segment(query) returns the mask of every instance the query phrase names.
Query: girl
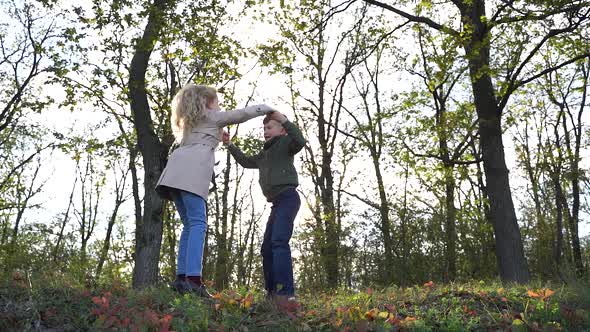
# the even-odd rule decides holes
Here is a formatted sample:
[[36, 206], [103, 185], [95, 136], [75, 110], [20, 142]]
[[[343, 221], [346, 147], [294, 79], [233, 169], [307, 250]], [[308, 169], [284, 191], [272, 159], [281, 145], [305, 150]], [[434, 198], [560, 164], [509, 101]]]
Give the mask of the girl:
[[215, 162], [214, 151], [221, 140], [224, 126], [239, 123], [275, 111], [268, 106], [261, 104], [230, 112], [220, 112], [216, 90], [211, 87], [201, 85], [187, 84], [176, 95], [173, 101], [171, 121], [172, 129], [179, 146], [172, 154], [156, 186], [156, 190], [162, 197], [173, 201], [183, 223], [183, 227], [179, 243], [179, 250], [177, 258], [177, 277], [172, 286], [176, 290], [181, 293], [191, 292], [203, 297], [210, 297], [201, 278], [204, 243], [207, 226], [206, 217], [206, 200]]

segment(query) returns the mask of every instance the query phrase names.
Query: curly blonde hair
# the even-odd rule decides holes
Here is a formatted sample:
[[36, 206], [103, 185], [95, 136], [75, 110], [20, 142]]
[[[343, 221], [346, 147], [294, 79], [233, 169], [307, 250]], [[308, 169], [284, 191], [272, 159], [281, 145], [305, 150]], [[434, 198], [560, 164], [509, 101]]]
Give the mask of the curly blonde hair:
[[172, 130], [177, 142], [179, 142], [190, 133], [191, 129], [195, 127], [203, 116], [209, 102], [217, 99], [217, 93], [216, 89], [208, 86], [200, 85], [196, 85], [191, 83], [184, 86], [175, 96], [173, 100], [172, 107], [171, 122]]

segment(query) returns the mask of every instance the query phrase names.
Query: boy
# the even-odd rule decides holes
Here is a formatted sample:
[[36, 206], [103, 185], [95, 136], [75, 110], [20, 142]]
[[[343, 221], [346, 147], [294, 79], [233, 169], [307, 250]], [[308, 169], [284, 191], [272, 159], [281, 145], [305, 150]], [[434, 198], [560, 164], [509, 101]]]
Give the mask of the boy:
[[229, 151], [239, 164], [246, 168], [259, 168], [259, 182], [267, 201], [272, 203], [271, 212], [265, 230], [261, 251], [263, 259], [263, 268], [265, 284], [267, 295], [279, 304], [283, 304], [294, 296], [294, 287], [292, 261], [289, 243], [293, 230], [293, 224], [301, 203], [296, 187], [298, 186], [298, 176], [294, 164], [294, 155], [300, 151], [305, 145], [305, 140], [300, 130], [281, 113], [276, 111], [267, 115], [263, 120], [265, 144], [261, 152], [253, 156], [247, 156], [237, 147], [230, 142], [229, 134], [224, 133], [223, 143], [228, 146]]

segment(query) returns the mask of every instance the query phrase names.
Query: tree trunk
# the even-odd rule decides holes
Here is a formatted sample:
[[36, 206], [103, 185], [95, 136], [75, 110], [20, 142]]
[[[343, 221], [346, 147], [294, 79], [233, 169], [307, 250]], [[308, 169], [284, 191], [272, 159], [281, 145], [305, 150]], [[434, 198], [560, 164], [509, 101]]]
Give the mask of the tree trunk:
[[580, 153], [583, 123], [582, 122], [582, 115], [586, 104], [588, 84], [588, 80], [590, 73], [590, 60], [587, 60], [587, 66], [581, 64], [582, 84], [581, 99], [576, 121], [570, 112], [568, 107], [568, 113], [573, 127], [574, 139], [574, 147], [572, 149], [569, 137], [569, 132], [567, 128], [567, 122], [565, 117], [563, 123], [563, 129], [566, 140], [566, 145], [568, 153], [568, 158], [570, 163], [572, 192], [572, 205], [571, 218], [569, 218], [569, 227], [571, 236], [573, 256], [575, 266], [578, 277], [582, 277], [584, 270], [583, 262], [580, 243], [578, 226], [579, 222], [580, 198], [580, 172], [579, 168], [580, 158]]
[[444, 166], [445, 196], [445, 220], [446, 246], [446, 260], [445, 277], [446, 281], [454, 280], [456, 276], [456, 209], [454, 205], [455, 184], [454, 175], [454, 166], [451, 164]]
[[[476, 173], [477, 183], [480, 193], [478, 200], [480, 213], [482, 213], [482, 222], [488, 225], [493, 225], [490, 209], [489, 201], [490, 201], [484, 181], [483, 173], [481, 167], [481, 161], [476, 164]], [[481, 239], [483, 246], [482, 245], [481, 256], [483, 258], [487, 258], [487, 251], [495, 251], [495, 243], [494, 234], [491, 232], [486, 232], [484, 229], [484, 233]], [[478, 152], [475, 144], [472, 140], [471, 145], [472, 154], [474, 158], [478, 158]], [[487, 259], [480, 262], [480, 267], [487, 266]]]
[[[215, 240], [219, 242], [220, 235], [220, 231], [219, 226], [220, 228], [221, 213], [219, 193], [216, 189], [214, 192], [215, 215], [214, 224], [214, 231], [213, 235]], [[212, 274], [214, 277], [217, 285], [218, 280], [215, 278], [217, 269], [218, 269], [216, 259], [219, 254], [218, 249], [219, 244], [216, 242], [217, 249], [216, 247], [215, 255], [211, 259], [215, 258], [215, 266], [212, 267]], [[206, 250], [207, 254], [204, 258], [208, 258], [208, 250]], [[208, 244], [208, 242], [205, 243]]]
[[384, 267], [385, 271], [384, 280], [387, 285], [393, 282], [394, 255], [392, 246], [393, 244], [391, 233], [391, 222], [389, 217], [390, 209], [386, 191], [381, 171], [381, 167], [379, 157], [376, 152], [371, 149], [371, 154], [376, 175], [380, 201], [379, 209], [381, 222], [381, 230], [383, 238], [385, 256], [384, 259]]
[[116, 120], [121, 133], [125, 141], [129, 154], [129, 171], [131, 172], [132, 184], [132, 192], [134, 204], [135, 224], [137, 225], [141, 224], [142, 220], [142, 210], [141, 199], [139, 193], [139, 179], [138, 181], [136, 162], [138, 154], [138, 147], [137, 145], [130, 136], [127, 131], [123, 126], [123, 122], [120, 116], [113, 112], [113, 114]]
[[405, 271], [408, 271], [409, 262], [408, 261], [410, 254], [410, 250], [409, 245], [407, 240], [408, 208], [408, 197], [409, 163], [409, 159], [404, 167], [404, 186], [402, 206], [399, 212], [400, 216], [400, 230], [401, 254], [401, 273], [399, 278], [401, 286], [406, 285], [410, 282], [410, 279]]
[[330, 288], [337, 288], [339, 284], [339, 245], [340, 241], [339, 236], [339, 229], [337, 228], [333, 192], [333, 178], [331, 170], [331, 158], [323, 158], [322, 176], [325, 180], [325, 186], [321, 193], [321, 199], [323, 211], [322, 216], [324, 220], [326, 233], [325, 253], [324, 260], [328, 286]]
[[[545, 218], [542, 212], [542, 204], [539, 192], [540, 194], [539, 179], [537, 173], [539, 165], [533, 166], [533, 158], [534, 154], [531, 151], [529, 142], [528, 119], [524, 125], [524, 132], [522, 145], [524, 166], [530, 185], [530, 189], [534, 203], [536, 220], [537, 223], [534, 231], [535, 237], [534, 241], [535, 245], [534, 255], [536, 258], [536, 270], [543, 271], [545, 267], [552, 263], [549, 254], [547, 256], [546, 245], [552, 241], [547, 235], [551, 236], [551, 230], [547, 225]], [[542, 139], [538, 128], [537, 136], [540, 143]], [[541, 152], [537, 151], [537, 158]]]
[[[40, 163], [36, 168], [29, 187], [24, 193], [20, 192], [18, 194], [20, 204], [17, 208], [17, 214], [13, 231], [12, 238], [12, 245], [11, 250], [15, 250], [15, 247], [17, 239], [19, 227], [22, 217], [28, 206], [29, 200], [35, 195], [34, 188], [34, 184], [38, 174], [40, 167]], [[19, 174], [17, 184], [20, 183], [20, 176]], [[25, 200], [21, 201], [22, 196], [20, 195], [24, 195], [24, 199]]]
[[150, 56], [158, 39], [164, 23], [165, 11], [172, 7], [173, 0], [155, 0], [150, 6], [148, 20], [142, 36], [138, 41], [135, 47], [135, 53], [132, 59], [129, 71], [129, 96], [134, 123], [137, 133], [139, 149], [143, 157], [144, 171], [144, 196], [143, 219], [136, 225], [135, 252], [135, 265], [133, 273], [133, 288], [142, 288], [154, 284], [158, 280], [159, 272], [160, 249], [162, 240], [162, 221], [163, 201], [157, 194], [154, 189], [163, 169], [167, 152], [166, 147], [162, 144], [154, 131], [146, 89], [146, 72]]
[[63, 220], [61, 224], [60, 230], [53, 252], [52, 256], [54, 262], [57, 262], [59, 249], [61, 245], [61, 241], [63, 240], [63, 235], [69, 216], [70, 210], [73, 204], [73, 197], [78, 177], [76, 177], [72, 188], [71, 194], [70, 194], [68, 206], [64, 215]]
[[107, 230], [99, 258], [99, 260], [96, 271], [96, 279], [100, 278], [100, 274], [101, 274], [104, 263], [107, 258], [108, 252], [110, 248], [110, 241], [112, 232], [118, 213], [119, 208], [124, 201], [123, 197], [124, 193], [122, 192], [125, 188], [123, 181], [123, 188], [121, 188], [120, 194], [118, 189], [116, 193], [116, 197], [115, 206], [109, 219]]
[[169, 204], [165, 204], [163, 216], [163, 222], [165, 234], [165, 242], [167, 245], [165, 249], [165, 254], [168, 261], [168, 265], [170, 266], [170, 277], [175, 279], [177, 266], [176, 265], [176, 257], [177, 259], [176, 250], [177, 241], [176, 234], [176, 229], [174, 221], [174, 217], [175, 213], [174, 207]]
[[86, 169], [83, 176], [80, 172], [81, 186], [81, 211], [77, 213], [80, 215], [80, 223], [81, 227], [80, 232], [81, 250], [81, 261], [86, 264], [87, 260], [87, 247], [94, 230], [98, 213], [98, 206], [100, 202], [101, 186], [95, 178], [95, 171], [92, 159], [92, 156], [88, 155], [86, 163]]
[[253, 265], [254, 257], [254, 253], [255, 233], [257, 229], [254, 223], [254, 228], [251, 233], [250, 238], [250, 243], [248, 247], [248, 252], [246, 262], [246, 267], [248, 275], [246, 283], [246, 287], [250, 287]]
[[[240, 174], [238, 169], [236, 166], [235, 184], [230, 222], [230, 234], [226, 250], [228, 257], [226, 272], [228, 276], [228, 283], [232, 282], [232, 278], [231, 278], [234, 267], [236, 264], [236, 259], [229, 259], [229, 257], [235, 257], [236, 254], [240, 256], [239, 260], [243, 258], [243, 253], [233, 253], [233, 247], [235, 235], [236, 223], [240, 212], [243, 205], [243, 199], [238, 200], [241, 177], [243, 174], [243, 169], [241, 175]], [[241, 241], [241, 234], [238, 234], [238, 240], [237, 247], [239, 250], [239, 245]]]
[[448, 144], [448, 128], [447, 113], [445, 101], [437, 97], [438, 93], [434, 93], [434, 98], [438, 99], [437, 106], [436, 123], [437, 127], [436, 129], [439, 146], [439, 152], [442, 158], [442, 162], [445, 192], [445, 206], [444, 210], [446, 243], [445, 254], [445, 263], [444, 281], [454, 280], [456, 276], [456, 209], [454, 205], [455, 190], [454, 165], [451, 160], [451, 156]]
[[550, 176], [554, 187], [555, 195], [556, 216], [555, 233], [554, 256], [556, 271], [561, 276], [561, 259], [563, 255], [563, 213], [564, 209], [567, 205], [567, 202], [564, 197], [561, 185], [561, 169], [563, 161], [559, 134], [558, 129], [562, 116], [564, 117], [563, 121], [565, 121], [563, 109], [562, 107], [558, 113], [557, 122], [554, 126], [555, 145], [554, 149], [558, 152], [557, 161], [553, 155], [553, 151], [549, 151], [549, 157], [551, 161], [551, 172]]
[[[320, 196], [322, 213], [321, 216], [324, 223], [326, 234], [325, 236], [323, 261], [327, 279], [327, 286], [330, 288], [337, 288], [339, 281], [339, 258], [338, 251], [340, 242], [337, 224], [336, 212], [333, 193], [334, 185], [333, 173], [331, 168], [332, 158], [331, 142], [329, 140], [329, 125], [324, 118], [325, 114], [325, 91], [326, 83], [324, 79], [323, 67], [325, 51], [322, 47], [317, 47], [316, 69], [318, 80], [318, 92], [319, 106], [317, 119], [318, 129], [318, 137], [321, 149]], [[320, 28], [319, 35], [319, 45], [324, 45], [324, 30]]]
[[139, 193], [139, 182], [137, 174], [136, 160], [138, 152], [137, 147], [129, 146], [130, 159], [129, 164], [129, 168], [131, 172], [132, 180], [132, 190], [134, 203], [135, 221], [136, 226], [142, 224], [142, 210], [141, 199]]
[[474, 0], [471, 5], [465, 5], [460, 8], [464, 25], [472, 28], [471, 34], [464, 45], [469, 63], [469, 70], [472, 86], [475, 106], [478, 116], [478, 126], [482, 151], [487, 193], [489, 197], [491, 218], [495, 236], [497, 260], [501, 279], [505, 282], [527, 283], [530, 279], [528, 268], [510, 189], [508, 170], [506, 166], [502, 135], [501, 114], [489, 70], [490, 66], [490, 34], [489, 29], [481, 18], [486, 17], [484, 0]]
[[96, 274], [96, 279], [100, 278], [100, 274], [101, 274], [104, 263], [107, 258], [110, 247], [111, 234], [117, 217], [119, 208], [123, 204], [126, 199], [124, 198], [125, 194], [126, 184], [127, 175], [129, 174], [127, 169], [122, 175], [121, 179], [117, 180], [115, 176], [115, 205], [111, 215], [109, 219], [107, 230], [100, 255], [99, 260], [97, 267]]
[[217, 240], [217, 254], [215, 274], [215, 282], [218, 289], [225, 289], [228, 285], [229, 281], [228, 270], [228, 225], [229, 209], [228, 204], [230, 175], [231, 171], [231, 156], [229, 150], [226, 151], [226, 166], [223, 175], [223, 182], [221, 202], [222, 206], [221, 215], [221, 231], [218, 235]]
[[561, 265], [561, 260], [563, 249], [563, 235], [562, 231], [563, 227], [563, 208], [562, 203], [560, 198], [562, 194], [559, 174], [557, 171], [553, 171], [551, 175], [555, 190], [556, 216], [555, 235], [554, 258], [556, 267], [556, 271], [559, 273]]
[[[569, 226], [571, 235], [572, 243], [573, 256], [576, 269], [578, 277], [582, 277], [584, 273], [584, 268], [582, 256], [582, 252], [580, 242], [578, 225], [579, 221], [580, 199], [580, 195], [579, 172], [578, 164], [577, 160], [575, 166], [572, 170], [572, 198], [573, 202], [572, 207], [572, 215], [569, 219]], [[575, 158], [579, 161], [579, 156]]]

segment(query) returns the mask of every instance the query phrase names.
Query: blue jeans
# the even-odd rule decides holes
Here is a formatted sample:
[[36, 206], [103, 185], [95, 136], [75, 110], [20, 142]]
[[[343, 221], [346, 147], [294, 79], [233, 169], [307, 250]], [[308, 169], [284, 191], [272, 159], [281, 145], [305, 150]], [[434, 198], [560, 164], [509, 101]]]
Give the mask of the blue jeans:
[[192, 193], [180, 190], [174, 190], [173, 195], [174, 203], [182, 221], [183, 227], [180, 238], [177, 260], [177, 274], [184, 274], [187, 276], [202, 276], [202, 261], [204, 248], [205, 236], [207, 228], [206, 203], [202, 197]]
[[294, 221], [301, 204], [300, 197], [294, 187], [279, 194], [272, 202], [271, 212], [266, 227], [261, 250], [263, 261], [263, 270], [265, 282], [265, 288], [269, 294], [285, 295], [290, 296], [294, 295], [294, 286], [292, 260], [289, 243], [293, 230]]

